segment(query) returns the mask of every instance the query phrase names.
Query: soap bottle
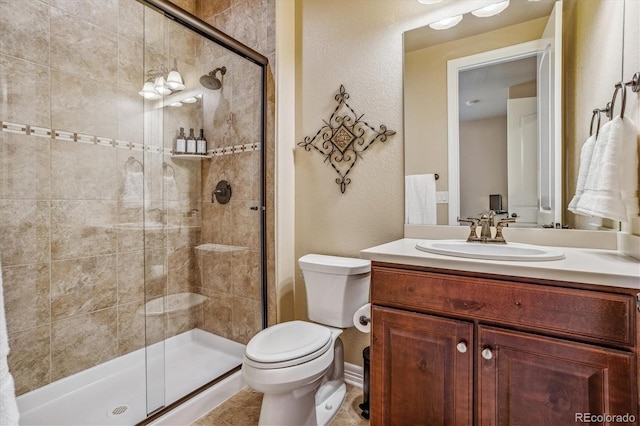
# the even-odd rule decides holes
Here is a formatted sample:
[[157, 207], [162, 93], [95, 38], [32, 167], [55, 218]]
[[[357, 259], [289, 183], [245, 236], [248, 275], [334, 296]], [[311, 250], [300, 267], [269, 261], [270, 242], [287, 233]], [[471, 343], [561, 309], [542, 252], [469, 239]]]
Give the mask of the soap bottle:
[[180, 127], [180, 132], [176, 140], [175, 150], [175, 154], [184, 154], [186, 151], [186, 138], [184, 132], [184, 128]]
[[194, 133], [194, 129], [190, 127], [190, 133], [186, 141], [186, 150], [187, 154], [196, 154], [196, 139]]
[[197, 140], [197, 154], [206, 155], [207, 153], [207, 142], [205, 138], [204, 137], [203, 129], [200, 129], [200, 135], [198, 139]]

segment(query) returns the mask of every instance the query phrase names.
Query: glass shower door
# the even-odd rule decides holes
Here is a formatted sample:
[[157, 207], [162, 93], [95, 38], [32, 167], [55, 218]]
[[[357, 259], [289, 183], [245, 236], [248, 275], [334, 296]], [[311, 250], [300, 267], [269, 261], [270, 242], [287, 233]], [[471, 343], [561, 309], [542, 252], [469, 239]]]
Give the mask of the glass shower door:
[[[145, 6], [144, 71], [146, 81], [159, 92], [144, 101], [144, 165], [145, 193], [142, 215], [144, 227], [145, 346], [146, 352], [147, 412], [153, 413], [240, 366], [246, 342], [263, 328], [262, 271], [264, 173], [262, 168], [263, 80], [261, 66]], [[175, 71], [179, 73], [182, 84], [177, 84]]]

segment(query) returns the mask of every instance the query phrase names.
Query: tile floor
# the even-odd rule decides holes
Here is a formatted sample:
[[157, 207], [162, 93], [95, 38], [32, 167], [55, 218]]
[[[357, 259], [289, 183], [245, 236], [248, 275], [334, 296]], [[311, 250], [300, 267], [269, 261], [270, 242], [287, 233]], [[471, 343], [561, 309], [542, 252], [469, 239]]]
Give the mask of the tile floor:
[[[262, 394], [255, 391], [249, 388], [246, 388], [225, 402], [196, 421], [192, 426], [250, 426], [258, 424], [259, 415], [262, 398]], [[336, 416], [330, 424], [330, 426], [368, 426], [370, 422], [360, 416], [361, 410], [357, 407], [362, 401], [362, 390], [356, 386], [347, 385], [347, 392], [345, 400]]]

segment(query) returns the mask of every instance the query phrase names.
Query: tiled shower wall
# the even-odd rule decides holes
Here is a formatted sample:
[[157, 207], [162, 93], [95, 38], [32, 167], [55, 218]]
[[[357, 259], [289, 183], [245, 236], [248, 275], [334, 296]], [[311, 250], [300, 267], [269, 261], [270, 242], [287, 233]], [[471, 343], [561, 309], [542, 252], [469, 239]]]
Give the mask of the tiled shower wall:
[[[144, 300], [169, 293], [192, 291], [214, 296], [203, 308], [149, 322], [146, 337], [148, 343], [197, 326], [245, 342], [260, 328], [258, 228], [250, 209], [256, 202], [257, 151], [196, 162], [181, 159], [173, 161], [165, 155], [50, 138], [25, 130], [16, 132], [0, 132], [0, 234], [4, 287], [11, 350], [9, 362], [18, 395], [138, 348], [145, 345], [145, 322], [141, 310]], [[141, 58], [144, 52], [147, 70], [175, 58], [186, 80], [196, 78], [209, 64], [203, 60], [206, 48], [188, 32], [151, 14], [144, 14], [142, 6], [133, 0], [106, 1], [24, 0], [0, 2], [0, 85], [2, 92], [0, 120], [139, 144], [155, 144], [143, 130], [143, 103], [138, 94], [144, 74]], [[224, 275], [208, 276], [205, 263], [198, 265], [195, 247], [206, 243], [247, 247], [227, 264], [241, 275], [231, 275], [222, 288], [217, 286]], [[161, 115], [165, 147], [171, 147], [178, 126], [207, 127], [211, 111], [205, 101]], [[151, 196], [144, 215], [142, 207], [126, 205], [121, 198], [128, 171], [138, 166], [130, 158], [146, 163], [144, 171]], [[225, 210], [209, 203], [211, 184], [220, 176], [234, 183], [234, 199]], [[255, 114], [240, 100], [232, 102], [232, 124], [238, 129], [249, 129], [246, 113], [255, 121]], [[143, 218], [147, 221], [167, 220], [170, 231], [143, 231], [123, 225], [140, 223]], [[179, 196], [168, 197], [165, 182], [174, 175]], [[274, 3], [251, 4], [261, 17]], [[255, 96], [255, 87], [236, 94], [239, 98]], [[217, 133], [207, 135], [211, 143], [223, 144]], [[252, 140], [256, 136], [240, 132], [238, 140]], [[218, 220], [230, 226], [226, 230], [217, 227]], [[231, 83], [225, 95], [232, 99]], [[237, 217], [230, 214], [232, 208], [241, 214]]]
[[[260, 272], [259, 263], [260, 251], [258, 211], [250, 209], [259, 205], [259, 172], [260, 152], [255, 151], [229, 156], [215, 157], [209, 162], [203, 163], [202, 174], [203, 226], [201, 240], [233, 247], [245, 247], [240, 251], [211, 251], [201, 256], [223, 260], [207, 263], [222, 268], [220, 273], [206, 274], [201, 281], [203, 294], [210, 296], [210, 302], [205, 306], [204, 329], [246, 343], [260, 328]], [[268, 317], [270, 325], [276, 322], [274, 235], [274, 173], [275, 140], [274, 119], [275, 104], [273, 71], [275, 67], [275, 0], [176, 0], [175, 3], [190, 11], [210, 24], [255, 50], [268, 57], [267, 78], [267, 97], [266, 174], [267, 244]], [[218, 146], [252, 142], [258, 139], [260, 85], [261, 77], [258, 68], [233, 55], [226, 54], [212, 46], [215, 53], [208, 57], [216, 58], [215, 66], [227, 65], [228, 71], [225, 80], [233, 89], [231, 96], [227, 93], [224, 97], [230, 99], [228, 109], [219, 107], [213, 117], [213, 129], [224, 128], [223, 139], [213, 141]], [[220, 179], [229, 180], [235, 194], [227, 207], [208, 201], [216, 184]], [[233, 113], [230, 119], [226, 112]], [[211, 115], [205, 111], [205, 118]]]

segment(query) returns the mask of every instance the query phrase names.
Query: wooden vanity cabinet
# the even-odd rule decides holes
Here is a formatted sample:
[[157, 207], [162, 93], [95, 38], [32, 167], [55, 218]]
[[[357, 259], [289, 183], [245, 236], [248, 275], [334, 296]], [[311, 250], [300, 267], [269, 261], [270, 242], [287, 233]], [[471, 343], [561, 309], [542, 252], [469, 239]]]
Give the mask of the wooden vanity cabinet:
[[554, 425], [579, 424], [578, 416], [606, 414], [634, 416], [638, 421], [637, 337], [635, 292], [622, 289], [607, 291], [595, 286], [501, 277], [374, 263], [372, 277], [372, 331], [370, 404], [372, 425]]
[[[425, 425], [460, 424], [470, 424], [472, 419], [473, 359], [473, 323], [374, 306], [372, 310], [374, 343], [371, 350], [376, 356], [371, 361], [371, 372], [370, 409], [375, 409], [370, 418], [372, 424]], [[462, 353], [456, 348], [458, 344], [464, 345]]]

